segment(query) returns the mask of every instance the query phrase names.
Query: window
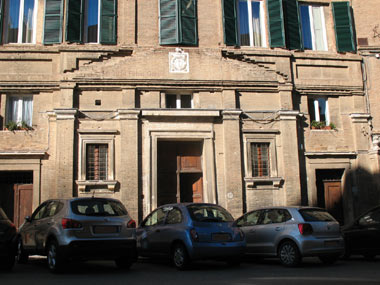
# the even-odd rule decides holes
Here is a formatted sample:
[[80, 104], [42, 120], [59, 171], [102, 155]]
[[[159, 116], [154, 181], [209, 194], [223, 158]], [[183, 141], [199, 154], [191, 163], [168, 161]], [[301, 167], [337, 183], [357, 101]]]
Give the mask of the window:
[[166, 223], [169, 224], [177, 224], [182, 222], [182, 214], [180, 210], [176, 208], [175, 208], [169, 212], [166, 219]]
[[[66, 40], [70, 42], [98, 43], [109, 44], [116, 44], [116, 14], [117, 0], [68, 0], [67, 5], [66, 37]], [[47, 28], [46, 24], [46, 19], [47, 15], [45, 12], [45, 33]], [[49, 0], [53, 2], [57, 0]]]
[[87, 144], [86, 157], [87, 158], [86, 165], [86, 180], [107, 180], [108, 174], [107, 176], [108, 168], [108, 144]]
[[302, 36], [304, 49], [317, 50], [322, 50], [327, 51], [327, 40], [326, 36], [325, 23], [323, 11], [323, 7], [318, 6], [304, 5], [300, 5], [300, 12], [302, 31]]
[[287, 210], [279, 209], [272, 209], [270, 210], [266, 210], [263, 217], [262, 224], [267, 224], [282, 223], [287, 221], [291, 219], [291, 215], [290, 214]]
[[3, 43], [35, 43], [35, 36], [36, 8], [36, 4], [35, 0], [5, 0], [4, 3], [3, 37], [2, 39]]
[[253, 226], [258, 224], [260, 216], [261, 216], [261, 212], [260, 210], [258, 211], [254, 211], [246, 214], [241, 218], [237, 221], [237, 226], [244, 227], [249, 226]]
[[162, 224], [164, 223], [165, 217], [167, 212], [166, 212], [162, 209], [158, 209], [155, 211], [150, 215], [148, 217], [143, 224], [143, 226], [153, 226], [157, 225]]
[[160, 0], [160, 5], [159, 9], [160, 13], [160, 45], [167, 45], [180, 44], [185, 45], [197, 45], [198, 41], [197, 30], [197, 0]]
[[239, 38], [241, 46], [245, 46], [266, 47], [266, 42], [265, 31], [263, 1], [259, 0], [238, 0], [238, 4], [239, 6], [238, 10], [239, 28]]
[[330, 123], [329, 112], [328, 107], [328, 103], [327, 99], [323, 98], [309, 98], [308, 103], [309, 107], [310, 121], [313, 122], [313, 121], [320, 122], [324, 122], [327, 127]]
[[12, 122], [10, 121], [15, 122], [19, 125], [21, 125], [24, 121], [28, 126], [32, 126], [33, 103], [33, 96], [29, 95], [19, 96], [14, 96], [12, 95], [7, 98], [7, 123]]
[[252, 166], [252, 176], [255, 177], [266, 177], [270, 176], [270, 166], [269, 147], [269, 143], [252, 143], [251, 146], [251, 152], [252, 158], [251, 156]]
[[166, 108], [182, 109], [185, 108], [191, 108], [193, 107], [192, 96], [190, 95], [169, 94], [168, 94], [167, 93], [165, 97], [166, 103]]

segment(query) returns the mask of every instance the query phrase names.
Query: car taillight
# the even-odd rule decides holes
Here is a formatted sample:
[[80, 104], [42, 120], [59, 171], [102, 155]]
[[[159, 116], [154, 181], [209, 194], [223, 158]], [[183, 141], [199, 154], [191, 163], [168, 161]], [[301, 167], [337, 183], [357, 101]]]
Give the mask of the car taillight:
[[192, 240], [197, 242], [198, 240], [199, 242], [199, 236], [195, 229], [191, 229], [190, 232], [190, 233]]
[[135, 220], [131, 219], [127, 224], [127, 228], [136, 228], [136, 224]]
[[311, 225], [307, 223], [300, 223], [302, 224], [298, 224], [298, 227], [301, 235], [306, 235], [311, 234], [313, 233], [313, 229]]
[[69, 229], [82, 228], [82, 224], [80, 222], [70, 219], [66, 218], [62, 218], [61, 225], [62, 223], [62, 228], [65, 229]]

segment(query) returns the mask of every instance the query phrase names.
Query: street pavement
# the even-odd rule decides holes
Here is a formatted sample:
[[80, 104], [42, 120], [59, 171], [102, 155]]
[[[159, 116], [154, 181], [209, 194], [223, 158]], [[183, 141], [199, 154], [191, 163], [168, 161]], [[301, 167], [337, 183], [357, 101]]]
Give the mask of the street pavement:
[[0, 271], [0, 285], [21, 284], [33, 285], [56, 284], [73, 285], [77, 284], [84, 285], [89, 284], [94, 285], [99, 284], [116, 285], [121, 284], [125, 285], [146, 284], [174, 284], [181, 285], [190, 284], [194, 285], [205, 284], [216, 284], [220, 285], [229, 284], [239, 285], [252, 284], [305, 284], [309, 285], [318, 284], [380, 284], [380, 260], [379, 256], [375, 261], [368, 261], [356, 256], [348, 260], [339, 260], [335, 265], [324, 265], [316, 258], [304, 258], [302, 266], [295, 268], [285, 268], [275, 259], [253, 260], [249, 259], [242, 263], [240, 267], [229, 267], [223, 262], [204, 261], [195, 263], [188, 271], [178, 271], [167, 262], [163, 262], [147, 260], [142, 260], [132, 266], [129, 271], [118, 270], [112, 261], [95, 261], [71, 264], [63, 274], [52, 274], [47, 270], [46, 258], [32, 256], [28, 264], [23, 265], [16, 264], [12, 272]]

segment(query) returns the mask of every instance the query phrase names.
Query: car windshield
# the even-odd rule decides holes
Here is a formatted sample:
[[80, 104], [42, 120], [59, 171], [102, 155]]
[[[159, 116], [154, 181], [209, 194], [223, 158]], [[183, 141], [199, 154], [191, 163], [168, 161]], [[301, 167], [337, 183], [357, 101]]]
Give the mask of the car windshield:
[[188, 205], [187, 208], [189, 212], [191, 217], [194, 221], [205, 222], [232, 222], [233, 218], [229, 212], [221, 207], [217, 206], [207, 205]]
[[2, 209], [0, 207], [0, 220], [8, 220], [7, 216], [6, 215]]
[[78, 215], [93, 216], [123, 216], [128, 214], [124, 206], [120, 202], [112, 200], [102, 199], [84, 199], [82, 200], [76, 200], [71, 202], [71, 206], [73, 213]]
[[332, 221], [336, 221], [328, 212], [322, 209], [301, 209], [299, 211], [303, 218], [306, 222], [311, 222], [328, 221], [328, 222]]

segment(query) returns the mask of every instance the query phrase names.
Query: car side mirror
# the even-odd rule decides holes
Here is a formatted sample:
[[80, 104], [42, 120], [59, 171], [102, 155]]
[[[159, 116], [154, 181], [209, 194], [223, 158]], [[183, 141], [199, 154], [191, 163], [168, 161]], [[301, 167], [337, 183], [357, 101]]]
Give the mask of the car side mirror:
[[26, 216], [25, 219], [25, 221], [30, 223], [31, 221], [31, 217], [30, 216]]

